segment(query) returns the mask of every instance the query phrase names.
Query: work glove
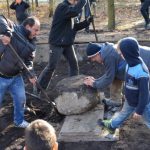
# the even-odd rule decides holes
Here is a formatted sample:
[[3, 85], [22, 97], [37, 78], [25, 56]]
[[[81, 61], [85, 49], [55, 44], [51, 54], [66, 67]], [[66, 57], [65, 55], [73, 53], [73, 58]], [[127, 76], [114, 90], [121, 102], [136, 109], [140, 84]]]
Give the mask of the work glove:
[[88, 23], [91, 23], [93, 20], [93, 16], [90, 16], [86, 19]]
[[96, 7], [97, 5], [97, 3], [96, 2], [92, 2], [93, 7]]

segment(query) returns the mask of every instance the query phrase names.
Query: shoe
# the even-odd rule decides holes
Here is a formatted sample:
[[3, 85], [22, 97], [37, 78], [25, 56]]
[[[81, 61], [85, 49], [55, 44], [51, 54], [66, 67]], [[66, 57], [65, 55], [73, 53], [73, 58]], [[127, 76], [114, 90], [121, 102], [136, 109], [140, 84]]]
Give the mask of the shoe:
[[111, 126], [111, 119], [109, 120], [103, 120], [99, 119], [97, 122], [98, 125], [105, 128], [110, 134], [114, 134], [116, 129], [113, 129]]
[[121, 105], [121, 103], [119, 102], [117, 102], [113, 100], [109, 99], [110, 100], [103, 99], [102, 102], [104, 105], [115, 107], [120, 107]]
[[29, 123], [26, 121], [24, 119], [22, 123], [17, 125], [16, 123], [15, 126], [15, 127], [24, 128], [28, 127], [30, 123]]
[[85, 32], [87, 33], [91, 33], [90, 32], [89, 28], [85, 28]]

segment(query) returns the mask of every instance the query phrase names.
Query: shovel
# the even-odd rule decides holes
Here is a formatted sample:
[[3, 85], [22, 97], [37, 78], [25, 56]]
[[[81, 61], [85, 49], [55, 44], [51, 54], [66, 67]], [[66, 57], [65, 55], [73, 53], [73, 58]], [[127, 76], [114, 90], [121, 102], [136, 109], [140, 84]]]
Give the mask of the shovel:
[[[8, 45], [12, 51], [15, 55], [16, 57], [22, 65], [24, 69], [28, 72], [30, 77], [33, 78], [34, 77], [27, 67], [23, 61], [17, 53], [13, 46], [10, 44], [8, 44]], [[50, 104], [52, 108], [56, 109], [56, 106], [54, 102], [48, 100], [50, 99], [45, 91], [40, 85], [37, 81], [36, 83], [37, 88], [38, 87], [45, 97], [44, 101], [45, 99], [45, 103], [46, 102]], [[35, 96], [33, 93], [32, 97], [34, 95]]]
[[[96, 32], [94, 20], [94, 19], [93, 17], [92, 24], [93, 28], [96, 41], [97, 42], [98, 42], [98, 38]], [[89, 8], [90, 16], [92, 16], [92, 13], [90, 5], [89, 0], [87, 0], [87, 3]]]

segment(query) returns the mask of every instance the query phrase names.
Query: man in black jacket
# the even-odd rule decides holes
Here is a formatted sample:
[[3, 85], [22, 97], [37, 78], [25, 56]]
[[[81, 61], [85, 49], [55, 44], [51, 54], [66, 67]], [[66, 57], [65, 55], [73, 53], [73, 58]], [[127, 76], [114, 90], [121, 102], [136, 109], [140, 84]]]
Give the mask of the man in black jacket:
[[28, 3], [23, 1], [24, 0], [16, 0], [13, 2], [12, 3], [10, 6], [11, 9], [15, 10], [16, 14], [16, 17], [19, 24], [21, 24], [29, 15], [27, 11], [28, 8], [30, 7]]
[[70, 76], [78, 75], [78, 64], [73, 45], [75, 36], [77, 31], [82, 29], [88, 26], [92, 20], [92, 17], [91, 17], [84, 21], [79, 23], [74, 23], [74, 17], [77, 17], [86, 3], [86, 0], [64, 0], [63, 2], [58, 5], [55, 11], [54, 15], [51, 29], [49, 37], [50, 53], [48, 65], [46, 67], [40, 75], [38, 79], [39, 82], [41, 86], [45, 89], [47, 88], [52, 76], [57, 64], [59, 61], [62, 54], [63, 54], [69, 63], [70, 69]]
[[[3, 99], [4, 94], [8, 91], [11, 95], [13, 99], [14, 105], [14, 122], [15, 126], [23, 128], [27, 127], [29, 123], [28, 122], [24, 120], [24, 110], [26, 102], [26, 100], [24, 84], [21, 74], [25, 71], [18, 59], [17, 59], [9, 46], [9, 44], [11, 44], [22, 59], [29, 69], [33, 72], [33, 61], [35, 49], [34, 39], [38, 33], [40, 28], [40, 23], [38, 19], [34, 17], [30, 17], [25, 20], [22, 25], [16, 25], [11, 22], [2, 16], [0, 16], [0, 33], [1, 37], [0, 44], [0, 93], [0, 107], [1, 107]], [[29, 77], [29, 81], [34, 85], [36, 81], [36, 77], [30, 78], [32, 77]], [[29, 76], [28, 74], [25, 75]]]

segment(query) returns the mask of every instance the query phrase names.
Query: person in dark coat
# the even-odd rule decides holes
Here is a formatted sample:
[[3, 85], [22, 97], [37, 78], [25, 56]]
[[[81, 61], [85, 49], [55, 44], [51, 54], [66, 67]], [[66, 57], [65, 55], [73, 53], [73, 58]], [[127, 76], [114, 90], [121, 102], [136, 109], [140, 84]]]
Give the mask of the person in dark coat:
[[145, 29], [150, 30], [150, 23], [149, 14], [150, 0], [141, 0], [141, 10], [140, 8], [141, 12], [141, 13], [145, 21]]
[[[24, 118], [24, 113], [26, 102], [25, 90], [24, 83], [22, 76], [22, 74], [24, 74], [28, 77], [29, 81], [34, 85], [36, 81], [36, 77], [34, 73], [33, 66], [33, 60], [35, 52], [35, 44], [34, 39], [37, 35], [39, 31], [40, 27], [40, 23], [38, 19], [34, 17], [30, 17], [24, 20], [24, 22], [20, 25], [16, 25], [12, 22], [7, 19], [3, 16], [0, 16], [0, 36], [1, 34], [0, 43], [0, 108], [1, 110], [3, 98], [6, 92], [10, 93], [13, 99], [14, 111], [14, 123], [16, 127], [26, 128], [29, 124]], [[10, 47], [9, 44], [11, 44], [16, 51], [17, 53], [24, 62], [28, 68], [33, 74], [33, 78], [30, 77], [30, 76], [25, 70], [18, 59], [16, 57]]]
[[51, 30], [49, 36], [49, 46], [50, 48], [49, 61], [47, 65], [40, 75], [38, 79], [39, 84], [45, 89], [47, 89], [55, 69], [63, 53], [64, 56], [67, 60], [69, 64], [69, 76], [71, 76], [78, 75], [79, 71], [78, 64], [73, 44], [74, 42], [75, 36], [78, 30], [80, 30], [88, 26], [92, 20], [92, 17], [87, 19], [80, 23], [74, 22], [74, 17], [77, 17], [86, 3], [86, 0], [64, 0], [63, 2], [58, 5], [55, 11], [52, 23]]
[[11, 9], [15, 10], [16, 14], [16, 17], [19, 24], [21, 24], [29, 15], [27, 11], [28, 8], [30, 7], [28, 3], [22, 0], [16, 0], [13, 2], [12, 3], [10, 6]]

